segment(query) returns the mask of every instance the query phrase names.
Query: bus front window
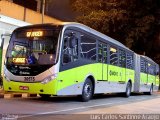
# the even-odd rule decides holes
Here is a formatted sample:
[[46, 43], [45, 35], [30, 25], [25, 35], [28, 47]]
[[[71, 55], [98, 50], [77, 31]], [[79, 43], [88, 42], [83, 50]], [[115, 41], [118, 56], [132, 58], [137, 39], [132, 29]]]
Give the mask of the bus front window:
[[39, 74], [44, 71], [48, 69], [56, 63], [56, 53], [58, 41], [59, 31], [57, 30], [48, 30], [38, 31], [31, 29], [33, 30], [18, 31], [14, 32], [11, 38], [11, 39], [7, 52], [6, 57], [7, 59], [6, 66], [9, 71], [16, 75], [35, 75]]

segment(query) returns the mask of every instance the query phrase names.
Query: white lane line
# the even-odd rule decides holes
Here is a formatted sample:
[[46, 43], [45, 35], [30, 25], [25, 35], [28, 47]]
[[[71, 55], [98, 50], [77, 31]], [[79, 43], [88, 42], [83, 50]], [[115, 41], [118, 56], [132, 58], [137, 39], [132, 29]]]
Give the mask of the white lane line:
[[76, 107], [78, 108], [67, 109], [55, 111], [45, 112], [41, 113], [37, 113], [32, 115], [21, 116], [17, 118], [20, 118], [31, 117], [39, 115], [52, 114], [64, 112], [77, 110], [90, 108], [103, 106], [115, 104], [122, 103], [125, 101], [120, 101], [118, 102], [114, 103], [116, 102], [112, 103], [114, 102], [103, 104], [99, 104], [90, 106]]
[[139, 99], [135, 99], [139, 101], [144, 100], [149, 100], [145, 98], [137, 98]]
[[[88, 106], [78, 107], [70, 109], [68, 109], [53, 111], [48, 112], [36, 113], [31, 115], [27, 115], [18, 117], [19, 118], [31, 117], [39, 115], [52, 114], [64, 112], [78, 110], [90, 108], [104, 106], [115, 104], [123, 103], [126, 102], [124, 103], [128, 102], [132, 102], [132, 100], [128, 100], [130, 101], [126, 101], [112, 102], [103, 104], [99, 104]], [[141, 101], [142, 100], [146, 100], [146, 98], [139, 98], [135, 100]]]

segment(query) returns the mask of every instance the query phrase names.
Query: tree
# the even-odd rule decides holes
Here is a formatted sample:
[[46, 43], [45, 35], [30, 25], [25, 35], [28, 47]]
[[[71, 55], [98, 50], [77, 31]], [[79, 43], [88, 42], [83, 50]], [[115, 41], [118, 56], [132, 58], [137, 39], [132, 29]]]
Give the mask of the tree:
[[157, 5], [158, 5], [159, 0], [110, 0], [73, 0], [73, 5], [72, 3], [74, 10], [75, 10], [81, 13], [81, 15], [76, 18], [76, 21], [80, 22], [89, 26], [121, 42], [136, 52], [140, 54], [145, 54], [153, 58], [151, 55], [154, 51], [155, 46], [158, 46], [154, 44], [155, 36], [157, 37], [158, 36], [154, 34], [160, 34], [156, 32], [155, 33], [156, 27], [156, 18], [155, 13], [158, 7]]

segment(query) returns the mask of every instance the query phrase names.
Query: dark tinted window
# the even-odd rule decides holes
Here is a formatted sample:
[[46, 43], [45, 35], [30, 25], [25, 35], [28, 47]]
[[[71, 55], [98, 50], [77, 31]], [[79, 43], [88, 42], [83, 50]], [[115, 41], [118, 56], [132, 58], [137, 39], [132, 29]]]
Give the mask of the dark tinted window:
[[107, 63], [107, 44], [104, 44], [103, 47], [103, 62], [106, 63]]
[[127, 59], [126, 64], [128, 69], [133, 69], [134, 67], [133, 58], [133, 54], [129, 53], [127, 53], [127, 57], [126, 61]]
[[119, 63], [120, 67], [124, 67], [125, 69], [126, 65], [126, 55], [125, 51], [121, 50], [119, 50]]
[[141, 59], [140, 62], [140, 66], [141, 70], [140, 71], [144, 73], [148, 72], [147, 71], [146, 63], [144, 59]]
[[103, 58], [103, 45], [104, 44], [100, 43], [98, 45], [98, 62], [102, 62]]
[[156, 67], [152, 64], [148, 63], [148, 74], [155, 75]]
[[70, 31], [66, 33], [64, 37], [63, 50], [63, 64], [64, 64], [75, 61], [78, 59], [78, 38], [76, 33]]
[[80, 49], [81, 53], [81, 57], [84, 58], [92, 60], [96, 60], [96, 40], [90, 36], [83, 34], [81, 34], [81, 48]]
[[107, 44], [101, 43], [99, 43], [98, 46], [98, 61], [100, 62], [107, 63]]

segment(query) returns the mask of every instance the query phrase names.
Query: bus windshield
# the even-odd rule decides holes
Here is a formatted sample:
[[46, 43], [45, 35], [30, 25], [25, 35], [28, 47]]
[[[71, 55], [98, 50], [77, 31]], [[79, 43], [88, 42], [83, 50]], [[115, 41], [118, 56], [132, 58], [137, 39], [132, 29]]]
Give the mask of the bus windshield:
[[[31, 29], [27, 30], [15, 31], [12, 36], [9, 44], [6, 56], [6, 65], [7, 69], [15, 75], [35, 75], [39, 74], [44, 71], [48, 69], [56, 63], [56, 57], [58, 42], [58, 38], [60, 31], [61, 30], [38, 30]], [[36, 68], [35, 70], [33, 69]]]

